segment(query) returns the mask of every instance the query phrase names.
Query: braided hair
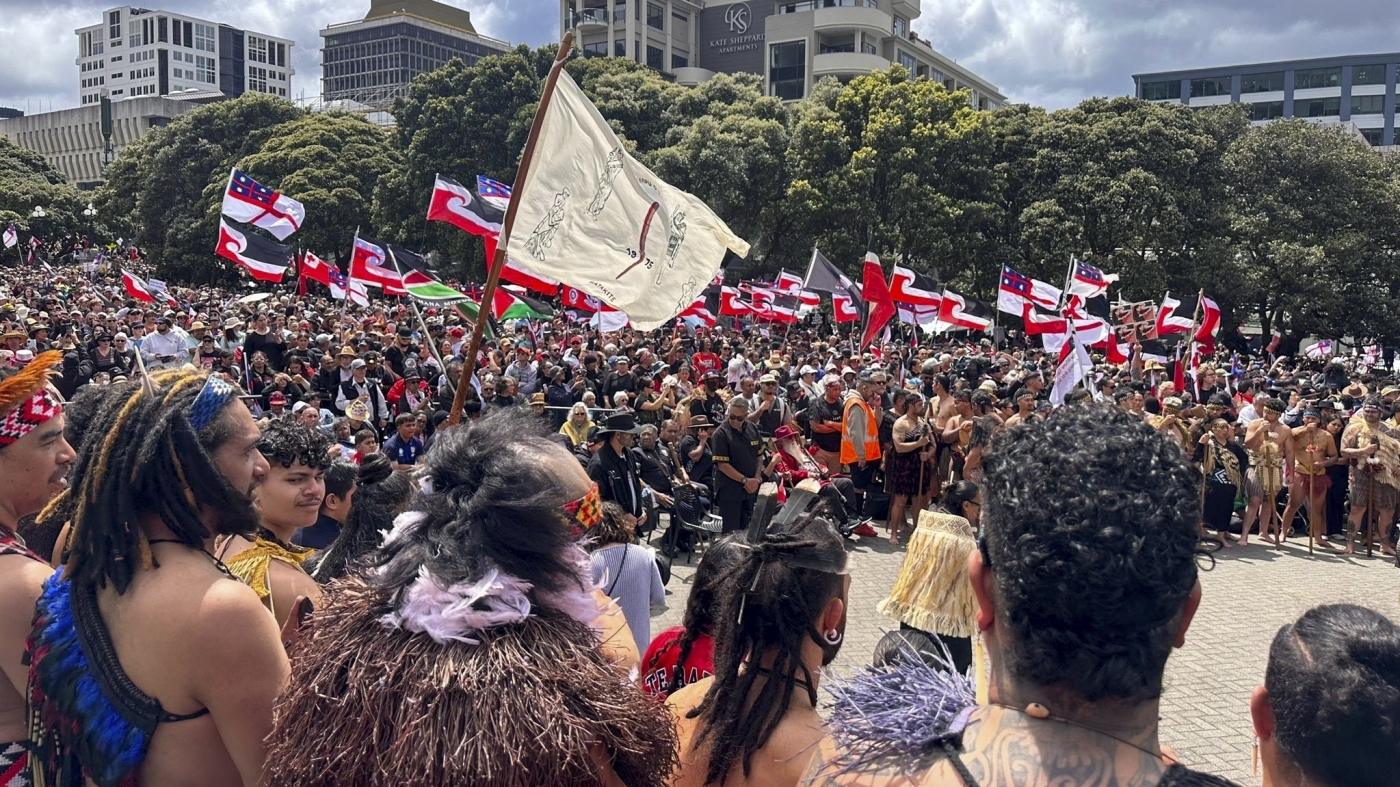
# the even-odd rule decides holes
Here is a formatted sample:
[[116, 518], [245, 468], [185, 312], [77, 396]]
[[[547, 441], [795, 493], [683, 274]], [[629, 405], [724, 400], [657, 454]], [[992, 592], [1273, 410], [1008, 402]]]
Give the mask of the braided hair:
[[[803, 645], [808, 638], [822, 646], [827, 662], [836, 655], [814, 624], [830, 600], [842, 593], [844, 580], [838, 572], [845, 570], [846, 554], [841, 537], [827, 520], [811, 515], [786, 524], [777, 523], [755, 544], [747, 545], [736, 566], [723, 576], [715, 632], [714, 682], [699, 705], [686, 715], [700, 720], [694, 748], [709, 744], [709, 758], [705, 784], [723, 784], [736, 762], [741, 762], [745, 776], [750, 776], [753, 754], [765, 745], [782, 720], [796, 687], [803, 684], [814, 707], [817, 703], [814, 676], [801, 660]], [[769, 667], [758, 667], [771, 656]], [[768, 676], [759, 685], [759, 674]]]
[[665, 690], [667, 694], [674, 693], [685, 685], [684, 663], [689, 657], [694, 644], [701, 634], [712, 632], [718, 614], [719, 596], [723, 580], [737, 565], [744, 555], [734, 535], [717, 541], [705, 550], [694, 575], [682, 623], [683, 633], [677, 641], [678, 653], [675, 669]]
[[119, 593], [124, 593], [136, 571], [152, 566], [150, 548], [139, 524], [143, 514], [157, 514], [180, 542], [200, 550], [211, 534], [201, 517], [201, 511], [219, 511], [221, 533], [253, 533], [259, 517], [247, 494], [234, 488], [217, 468], [211, 455], [234, 435], [227, 411], [242, 404], [234, 397], [225, 398], [215, 417], [198, 419], [204, 427], [197, 432], [191, 421], [190, 410], [206, 384], [207, 373], [190, 370], [172, 370], [152, 375], [153, 395], [137, 380], [111, 386], [93, 418], [71, 475], [80, 481], [49, 504], [52, 511], [71, 505], [72, 528], [64, 575], [78, 586], [103, 587], [110, 581]]

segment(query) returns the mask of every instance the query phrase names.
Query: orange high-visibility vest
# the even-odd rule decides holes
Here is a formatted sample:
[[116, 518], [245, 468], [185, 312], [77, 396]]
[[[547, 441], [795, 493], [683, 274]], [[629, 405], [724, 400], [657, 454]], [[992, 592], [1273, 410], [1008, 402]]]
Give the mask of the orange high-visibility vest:
[[848, 398], [844, 406], [840, 459], [843, 464], [856, 464], [861, 460], [849, 435], [850, 414], [853, 406], [858, 406], [865, 412], [865, 460], [872, 461], [880, 459], [881, 453], [878, 437], [878, 420], [872, 409], [864, 400], [857, 396]]

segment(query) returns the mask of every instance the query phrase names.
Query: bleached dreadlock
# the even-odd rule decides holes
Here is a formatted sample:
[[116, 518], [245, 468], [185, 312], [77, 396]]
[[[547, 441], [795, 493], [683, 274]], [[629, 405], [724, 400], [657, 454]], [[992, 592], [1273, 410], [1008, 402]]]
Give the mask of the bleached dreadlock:
[[[64, 575], [77, 586], [100, 587], [111, 581], [119, 593], [125, 592], [136, 570], [151, 566], [151, 551], [139, 525], [142, 514], [157, 514], [181, 542], [199, 550], [211, 534], [199, 515], [202, 509], [221, 512], [220, 532], [252, 533], [259, 521], [251, 500], [222, 477], [211, 455], [231, 437], [226, 408], [243, 406], [222, 381], [209, 382], [207, 373], [190, 370], [175, 370], [154, 374], [151, 388], [135, 381], [111, 387], [92, 421], [72, 475], [79, 483], [51, 503], [49, 507], [72, 506], [72, 527]], [[206, 389], [222, 391], [211, 396]]]

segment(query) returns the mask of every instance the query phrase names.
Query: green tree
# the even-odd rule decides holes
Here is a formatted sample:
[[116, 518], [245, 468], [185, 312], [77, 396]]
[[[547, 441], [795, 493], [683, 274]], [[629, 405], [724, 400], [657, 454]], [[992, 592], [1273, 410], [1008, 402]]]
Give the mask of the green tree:
[[[87, 205], [86, 195], [68, 184], [63, 174], [49, 164], [41, 155], [15, 145], [5, 138], [0, 138], [0, 232], [13, 223], [22, 234], [35, 236], [47, 241], [93, 233], [102, 236], [102, 226], [82, 215]], [[14, 260], [16, 252], [0, 250], [0, 261]], [[42, 208], [45, 215], [37, 218], [32, 215], [35, 207]]]
[[1360, 340], [1400, 341], [1400, 329], [1393, 316], [1400, 305], [1400, 275], [1396, 263], [1400, 240], [1400, 185], [1395, 164], [1381, 157], [1350, 131], [1287, 119], [1253, 129], [1236, 140], [1224, 157], [1230, 249], [1221, 278], [1230, 286], [1234, 299], [1259, 321], [1266, 335], [1272, 327], [1280, 328], [1288, 342], [1288, 350], [1309, 333], [1334, 339], [1350, 334]]
[[210, 185], [226, 183], [232, 164], [261, 149], [278, 125], [306, 114], [285, 100], [253, 92], [238, 98], [214, 103], [173, 119], [165, 128], [155, 130], [123, 149], [107, 171], [105, 184], [95, 193], [94, 202], [101, 215], [114, 224], [114, 230], [137, 243], [163, 276], [197, 283], [232, 280], [236, 273], [228, 266], [215, 264], [212, 256], [218, 235], [211, 231], [209, 219], [223, 193]]
[[[263, 147], [235, 164], [240, 170], [304, 204], [307, 216], [301, 230], [288, 241], [327, 258], [347, 259], [356, 229], [373, 236], [371, 210], [374, 191], [378, 180], [395, 166], [399, 158], [384, 130], [358, 116], [334, 114], [308, 114], [275, 127]], [[205, 222], [212, 232], [216, 232], [224, 179], [209, 183], [215, 201]]]

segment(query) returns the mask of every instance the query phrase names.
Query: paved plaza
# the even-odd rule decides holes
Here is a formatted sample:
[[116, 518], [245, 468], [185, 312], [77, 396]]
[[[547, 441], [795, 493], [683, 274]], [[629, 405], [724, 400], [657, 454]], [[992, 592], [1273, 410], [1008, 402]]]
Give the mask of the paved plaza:
[[[1185, 763], [1249, 786], [1260, 784], [1250, 773], [1250, 749], [1253, 738], [1248, 713], [1249, 694], [1262, 682], [1269, 644], [1278, 628], [1317, 604], [1340, 602], [1360, 603], [1400, 621], [1400, 572], [1388, 558], [1323, 554], [1310, 557], [1301, 538], [1280, 551], [1264, 546], [1237, 547], [1217, 553], [1216, 568], [1203, 573], [1204, 598], [1188, 635], [1187, 646], [1173, 654], [1168, 666], [1167, 684], [1162, 704], [1162, 741], [1176, 749]], [[874, 610], [890, 589], [904, 555], [903, 548], [891, 547], [885, 540], [883, 536], [850, 543], [852, 577], [851, 607], [845, 643], [834, 667], [848, 670], [868, 663], [877, 641], [893, 624]], [[681, 556], [675, 562], [665, 609], [653, 614], [652, 634], [681, 622], [694, 568]]]

